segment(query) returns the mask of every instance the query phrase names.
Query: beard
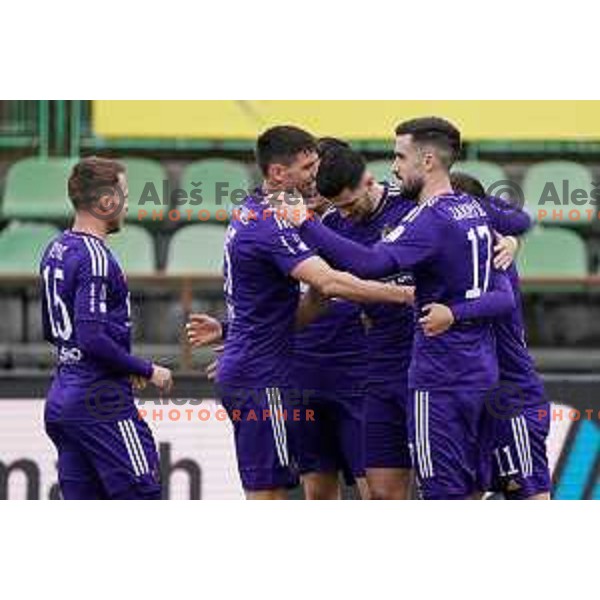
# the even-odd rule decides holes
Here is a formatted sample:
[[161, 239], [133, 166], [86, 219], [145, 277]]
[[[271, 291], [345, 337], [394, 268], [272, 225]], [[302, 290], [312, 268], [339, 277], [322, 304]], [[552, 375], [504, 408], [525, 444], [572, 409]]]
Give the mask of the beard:
[[408, 199], [413, 201], [418, 200], [420, 194], [424, 186], [424, 183], [422, 179], [418, 179], [406, 180], [399, 179], [401, 182], [401, 190], [402, 196]]

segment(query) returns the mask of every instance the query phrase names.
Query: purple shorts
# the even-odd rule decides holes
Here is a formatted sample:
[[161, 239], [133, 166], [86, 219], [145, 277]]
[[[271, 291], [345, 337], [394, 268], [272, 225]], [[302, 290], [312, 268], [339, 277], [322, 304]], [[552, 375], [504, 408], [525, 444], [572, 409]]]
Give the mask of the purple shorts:
[[366, 412], [366, 449], [366, 469], [377, 468], [411, 469], [411, 462], [408, 440], [407, 415], [408, 391], [407, 384], [395, 386], [380, 384], [370, 384], [367, 389]]
[[233, 426], [236, 453], [238, 468], [243, 488], [248, 491], [260, 491], [295, 487], [298, 483], [297, 471], [292, 436], [292, 432], [300, 417], [306, 418], [301, 403], [294, 400], [284, 388], [271, 387], [250, 389], [220, 388], [221, 401]]
[[297, 424], [293, 433], [299, 474], [325, 472], [342, 472], [348, 485], [352, 485], [357, 478], [365, 476], [364, 455], [364, 390], [358, 389], [332, 391], [326, 390], [312, 391], [304, 394], [303, 407], [313, 411], [314, 420], [305, 419]]
[[492, 481], [491, 490], [502, 493], [506, 499], [526, 499], [536, 494], [547, 493], [551, 491], [551, 480], [546, 449], [546, 443], [550, 426], [550, 405], [541, 396], [539, 406], [522, 408], [516, 415], [509, 419], [495, 421], [494, 430]]
[[58, 475], [61, 492], [63, 499], [161, 499], [161, 488], [159, 477], [159, 460], [153, 436], [147, 424], [136, 416], [132, 418], [115, 421], [93, 421], [45, 420], [46, 431], [58, 451]]
[[438, 391], [412, 390], [407, 411], [410, 449], [420, 494], [423, 499], [466, 499], [489, 488], [491, 477], [491, 453], [493, 442], [493, 421], [485, 406], [486, 391]]

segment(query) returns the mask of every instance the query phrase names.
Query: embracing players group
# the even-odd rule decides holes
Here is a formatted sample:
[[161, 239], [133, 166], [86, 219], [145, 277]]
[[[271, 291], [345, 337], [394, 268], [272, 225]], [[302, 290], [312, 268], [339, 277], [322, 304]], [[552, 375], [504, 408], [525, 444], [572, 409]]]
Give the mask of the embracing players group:
[[[186, 328], [191, 346], [220, 345], [208, 373], [232, 422], [239, 475], [247, 498], [280, 499], [300, 483], [307, 499], [339, 499], [343, 477], [365, 499], [476, 499], [495, 491], [510, 499], [549, 499], [551, 484], [546, 453], [550, 410], [525, 341], [518, 274], [513, 263], [521, 237], [532, 225], [529, 215], [501, 198], [489, 198], [479, 181], [450, 169], [461, 153], [461, 132], [444, 119], [427, 116], [398, 124], [390, 181], [376, 182], [362, 156], [341, 139], [315, 137], [293, 126], [276, 126], [259, 135], [255, 152], [264, 183], [235, 208], [225, 236], [223, 270], [227, 317], [222, 321], [205, 314], [192, 314]], [[45, 426], [58, 452], [59, 482], [64, 499], [160, 499], [161, 491], [157, 452], [151, 432], [138, 416], [134, 401], [135, 388], [149, 381], [167, 394], [173, 384], [170, 370], [131, 355], [129, 295], [125, 275], [104, 240], [123, 225], [128, 191], [125, 167], [116, 161], [91, 157], [75, 165], [67, 186], [75, 211], [74, 225], [49, 244], [40, 263], [45, 337], [57, 348], [57, 365], [46, 403]], [[102, 411], [90, 410], [89, 397], [98, 388]]]

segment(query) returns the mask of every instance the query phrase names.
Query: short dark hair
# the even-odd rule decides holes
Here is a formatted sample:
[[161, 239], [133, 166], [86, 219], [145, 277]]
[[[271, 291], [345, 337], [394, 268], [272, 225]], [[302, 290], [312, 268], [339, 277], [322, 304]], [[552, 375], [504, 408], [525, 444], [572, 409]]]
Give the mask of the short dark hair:
[[337, 197], [344, 189], [354, 190], [358, 187], [366, 169], [366, 163], [361, 154], [347, 147], [342, 146], [331, 148], [322, 156], [317, 174], [316, 185], [318, 193], [325, 198], [330, 199]]
[[452, 189], [456, 192], [464, 193], [476, 198], [486, 198], [486, 193], [483, 184], [476, 178], [464, 172], [452, 172], [450, 175], [450, 181]]
[[330, 150], [334, 150], [338, 148], [350, 148], [350, 145], [345, 141], [338, 138], [332, 137], [323, 137], [318, 139], [317, 147], [317, 151], [320, 158], [322, 158], [324, 154]]
[[68, 195], [73, 205], [76, 210], [88, 207], [118, 185], [118, 175], [126, 172], [125, 166], [119, 161], [92, 156], [83, 159], [74, 166], [68, 181]]
[[256, 160], [263, 174], [266, 175], [271, 164], [278, 163], [286, 165], [291, 164], [299, 153], [317, 151], [317, 144], [315, 138], [309, 133], [297, 127], [291, 126], [277, 126], [269, 129], [264, 132], [258, 137], [256, 149]]
[[438, 117], [423, 117], [402, 122], [395, 129], [396, 136], [405, 135], [411, 135], [415, 143], [420, 144], [430, 144], [442, 151], [445, 155], [444, 162], [448, 168], [457, 160], [460, 154], [461, 146], [461, 136], [460, 132], [453, 124], [446, 120]]

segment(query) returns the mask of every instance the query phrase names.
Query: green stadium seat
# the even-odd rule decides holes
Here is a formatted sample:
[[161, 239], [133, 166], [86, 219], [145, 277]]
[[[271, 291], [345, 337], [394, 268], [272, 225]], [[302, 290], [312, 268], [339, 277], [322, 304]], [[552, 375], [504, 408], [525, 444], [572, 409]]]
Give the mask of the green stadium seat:
[[[592, 174], [585, 166], [567, 161], [549, 161], [534, 165], [528, 169], [523, 182], [523, 189], [528, 209], [541, 224], [568, 227], [582, 227], [589, 226], [591, 222], [586, 211], [590, 209], [595, 210], [591, 215], [597, 214], [597, 208], [589, 204], [589, 196], [592, 189]], [[576, 188], [585, 190], [588, 200], [582, 205], [578, 206], [571, 202], [571, 194]], [[564, 180], [568, 181], [568, 204], [562, 205]], [[556, 192], [554, 194], [549, 186], [552, 183]], [[553, 202], [548, 198], [556, 198], [560, 199]], [[545, 210], [547, 214], [540, 213]]]
[[47, 224], [25, 224], [13, 222], [0, 233], [0, 274], [37, 274], [42, 254], [49, 243], [60, 232], [54, 227]]
[[[231, 208], [239, 207], [243, 198], [240, 193], [233, 197], [234, 203], [230, 202], [234, 190], [250, 191], [252, 187], [252, 180], [248, 168], [242, 163], [232, 160], [210, 159], [190, 163], [185, 169], [181, 178], [181, 187], [189, 194], [194, 190], [200, 190], [202, 198], [201, 204], [187, 206], [195, 212], [202, 210], [209, 210], [212, 220], [220, 220], [215, 215], [216, 211], [224, 209], [229, 212]], [[218, 192], [217, 183], [228, 183], [227, 187], [222, 186], [223, 191], [218, 201], [217, 196]], [[201, 182], [201, 186], [196, 187], [192, 184]]]
[[455, 163], [452, 168], [452, 172], [463, 172], [479, 180], [487, 191], [497, 182], [503, 181], [507, 180], [507, 175], [502, 167], [494, 163], [484, 161], [468, 160]]
[[118, 259], [122, 267], [127, 274], [150, 274], [155, 272], [155, 264], [154, 245], [152, 237], [150, 233], [142, 227], [130, 224], [125, 226], [121, 232], [108, 236], [107, 240], [110, 247], [114, 252]]
[[[127, 169], [127, 177], [129, 193], [127, 221], [132, 222], [137, 222], [150, 227], [159, 227], [168, 220], [169, 204], [163, 204], [163, 182], [167, 177], [161, 164], [153, 160], [142, 158], [128, 158], [122, 160]], [[163, 211], [163, 220], [152, 221], [152, 211]], [[140, 219], [140, 213], [143, 209], [147, 214]], [[151, 200], [158, 197], [160, 204]]]
[[519, 255], [518, 261], [521, 277], [546, 277], [550, 278], [561, 277], [584, 277], [588, 275], [587, 257], [585, 244], [578, 234], [571, 230], [537, 227], [525, 238], [524, 245]]
[[72, 167], [76, 161], [72, 159], [60, 158], [26, 158], [15, 163], [9, 170], [6, 180], [3, 207], [3, 217], [7, 219], [26, 220], [47, 220], [64, 221], [72, 215], [72, 207], [68, 198], [67, 183]]
[[224, 237], [226, 230], [222, 225], [204, 223], [186, 226], [176, 232], [170, 242], [166, 270], [168, 274], [212, 274], [219, 275], [222, 271]]
[[385, 181], [394, 182], [395, 178], [392, 173], [391, 169], [392, 165], [392, 159], [388, 160], [380, 160], [372, 161], [367, 164], [367, 168], [370, 173], [374, 175], [377, 181]]

